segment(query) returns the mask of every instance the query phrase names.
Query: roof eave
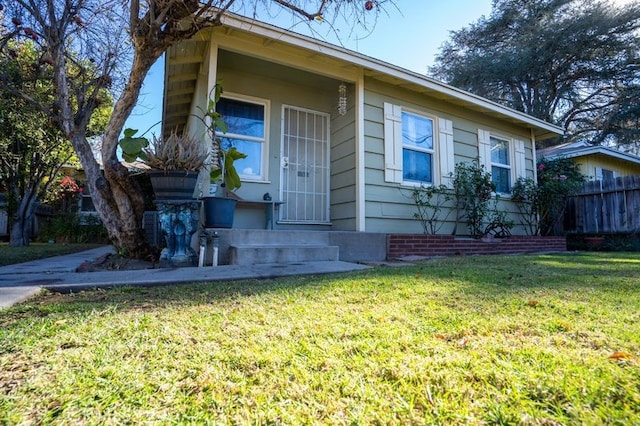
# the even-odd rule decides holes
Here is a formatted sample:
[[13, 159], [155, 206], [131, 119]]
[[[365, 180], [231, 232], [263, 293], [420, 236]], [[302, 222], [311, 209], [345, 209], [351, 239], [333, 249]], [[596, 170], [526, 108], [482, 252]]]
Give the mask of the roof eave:
[[300, 34], [284, 30], [272, 25], [231, 14], [225, 14], [222, 19], [223, 25], [236, 29], [246, 31], [283, 42], [299, 46], [317, 53], [331, 56], [335, 58], [372, 71], [389, 75], [440, 93], [446, 96], [481, 108], [519, 122], [533, 129], [537, 139], [542, 140], [564, 135], [564, 128], [544, 121], [455, 87], [446, 84], [424, 75], [397, 66], [366, 55]]
[[550, 159], [561, 158], [572, 158], [581, 157], [589, 155], [600, 154], [616, 158], [625, 161], [640, 165], [640, 157], [600, 146], [596, 146], [565, 153], [561, 152], [543, 157]]

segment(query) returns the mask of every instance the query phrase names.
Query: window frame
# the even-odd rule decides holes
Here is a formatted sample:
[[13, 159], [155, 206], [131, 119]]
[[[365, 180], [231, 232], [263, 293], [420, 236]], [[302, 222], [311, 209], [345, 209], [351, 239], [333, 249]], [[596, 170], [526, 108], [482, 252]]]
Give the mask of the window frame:
[[416, 152], [426, 153], [431, 155], [431, 182], [424, 181], [408, 180], [404, 179], [405, 167], [405, 161], [402, 162], [402, 185], [407, 186], [413, 186], [417, 187], [423, 185], [430, 186], [434, 186], [438, 184], [439, 169], [438, 154], [437, 150], [438, 146], [438, 134], [437, 127], [439, 124], [436, 116], [412, 109], [403, 107], [401, 106], [400, 117], [401, 126], [405, 126], [403, 119], [405, 114], [414, 116], [423, 119], [427, 119], [431, 121], [432, 141], [432, 148], [430, 149], [418, 147], [414, 145], [405, 145], [403, 136], [401, 143], [402, 156], [404, 157], [404, 151], [405, 149]]
[[509, 188], [508, 192], [503, 192], [496, 190], [497, 194], [509, 196], [512, 194], [511, 189], [515, 182], [515, 147], [513, 139], [505, 136], [504, 136], [489, 132], [489, 147], [491, 151], [493, 139], [506, 143], [508, 152], [507, 151], [508, 164], [494, 162], [492, 156], [489, 157], [489, 163], [491, 168], [490, 172], [492, 177], [492, 181], [495, 185], [494, 179], [493, 167], [495, 167], [508, 170], [509, 182]]
[[607, 182], [615, 180], [616, 176], [616, 172], [614, 170], [603, 168], [601, 168], [602, 182]]
[[270, 100], [232, 92], [225, 91], [220, 98], [262, 106], [264, 111], [263, 118], [263, 122], [264, 134], [262, 138], [258, 137], [239, 134], [229, 132], [219, 135], [225, 138], [261, 143], [261, 156], [260, 160], [261, 172], [260, 176], [243, 174], [241, 170], [237, 170], [240, 178], [242, 182], [269, 183], [269, 170], [268, 170], [270, 122]]

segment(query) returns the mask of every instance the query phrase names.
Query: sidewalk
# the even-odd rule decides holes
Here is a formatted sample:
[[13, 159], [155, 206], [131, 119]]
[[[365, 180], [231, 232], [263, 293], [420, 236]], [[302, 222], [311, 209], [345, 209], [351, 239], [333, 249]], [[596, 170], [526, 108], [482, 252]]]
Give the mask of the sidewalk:
[[103, 254], [114, 251], [110, 246], [106, 246], [78, 253], [0, 267], [0, 309], [9, 307], [25, 300], [40, 292], [42, 288], [60, 292], [74, 292], [94, 288], [109, 288], [121, 286], [150, 286], [197, 282], [209, 282], [248, 279], [263, 279], [287, 276], [323, 274], [361, 270], [370, 268], [364, 265], [338, 261], [301, 262], [286, 264], [226, 265], [211, 267], [164, 268], [128, 271], [109, 271], [76, 273], [75, 269], [84, 261], [92, 261]]

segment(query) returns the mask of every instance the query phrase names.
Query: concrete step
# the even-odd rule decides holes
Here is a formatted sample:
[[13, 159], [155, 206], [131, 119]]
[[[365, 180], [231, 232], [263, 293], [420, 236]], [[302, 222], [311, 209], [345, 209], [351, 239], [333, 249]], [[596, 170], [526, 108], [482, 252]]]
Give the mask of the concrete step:
[[339, 247], [337, 246], [306, 244], [295, 244], [291, 245], [275, 244], [254, 244], [236, 245], [234, 244], [229, 247], [230, 264], [241, 265], [280, 263], [306, 262], [313, 261], [335, 261], [339, 260]]
[[279, 230], [243, 229], [233, 229], [230, 238], [230, 245], [330, 245], [329, 236], [327, 232], [298, 230]]

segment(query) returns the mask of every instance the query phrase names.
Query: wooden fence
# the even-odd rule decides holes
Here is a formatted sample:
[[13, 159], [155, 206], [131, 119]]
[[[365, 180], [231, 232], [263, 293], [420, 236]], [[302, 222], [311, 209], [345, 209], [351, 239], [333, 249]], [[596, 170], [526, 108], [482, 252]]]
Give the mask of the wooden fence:
[[584, 183], [582, 190], [578, 195], [568, 200], [565, 213], [564, 230], [568, 232], [591, 234], [629, 233], [640, 231], [640, 176], [627, 176], [605, 181], [592, 181]]

